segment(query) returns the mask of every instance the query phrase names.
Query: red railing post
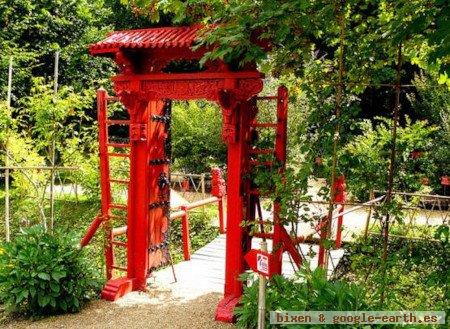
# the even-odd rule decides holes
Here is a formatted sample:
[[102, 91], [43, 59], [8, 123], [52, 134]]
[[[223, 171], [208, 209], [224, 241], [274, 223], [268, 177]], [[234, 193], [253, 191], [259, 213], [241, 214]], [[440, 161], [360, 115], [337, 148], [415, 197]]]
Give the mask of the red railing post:
[[222, 197], [218, 199], [218, 204], [219, 222], [219, 232], [222, 234], [226, 233], [225, 223], [224, 216], [223, 197]]
[[222, 173], [220, 168], [213, 168], [211, 172], [212, 176], [212, 195], [218, 198], [219, 226], [219, 230], [221, 234], [225, 234], [225, 222], [223, 204], [224, 195], [226, 194], [226, 185], [225, 181], [222, 177]]
[[[337, 203], [341, 203], [341, 208], [340, 206], [339, 213], [342, 214], [344, 211], [344, 207], [343, 203], [345, 203], [346, 199], [346, 189], [345, 176], [341, 175], [336, 179], [335, 186], [334, 191], [335, 189], [335, 195], [334, 202]], [[343, 215], [341, 215], [338, 218], [335, 244], [336, 248], [340, 248], [342, 243], [342, 231], [343, 219]]]
[[93, 221], [91, 223], [88, 229], [80, 242], [80, 247], [82, 248], [86, 246], [91, 240], [95, 233], [102, 223], [102, 219], [101, 215], [97, 215]]
[[101, 217], [104, 222], [104, 228], [106, 232], [106, 242], [105, 249], [106, 269], [107, 279], [110, 280], [112, 276], [113, 263], [114, 261], [111, 231], [111, 225], [109, 221], [109, 206], [111, 202], [110, 175], [109, 169], [108, 148], [107, 144], [108, 142], [107, 115], [107, 100], [108, 96], [106, 90], [100, 87], [97, 91], [97, 109], [99, 132], [98, 130], [99, 145], [100, 175], [101, 197]]
[[320, 229], [320, 238], [318, 256], [318, 266], [323, 268], [325, 264], [325, 260], [326, 250], [324, 243], [326, 239], [327, 235], [327, 221], [325, 216], [323, 219], [322, 217], [319, 223]]
[[184, 256], [184, 260], [190, 260], [191, 252], [189, 226], [189, 219], [188, 210], [187, 206], [180, 206], [180, 208], [184, 213], [181, 219], [182, 229], [183, 252]]

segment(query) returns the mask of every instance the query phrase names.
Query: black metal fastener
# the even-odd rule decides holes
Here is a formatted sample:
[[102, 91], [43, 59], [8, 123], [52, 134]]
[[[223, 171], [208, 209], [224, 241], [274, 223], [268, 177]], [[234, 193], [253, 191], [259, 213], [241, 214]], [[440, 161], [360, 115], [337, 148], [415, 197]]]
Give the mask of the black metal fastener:
[[154, 165], [169, 164], [171, 163], [171, 160], [167, 158], [163, 158], [165, 159], [153, 159], [149, 161], [150, 165]]

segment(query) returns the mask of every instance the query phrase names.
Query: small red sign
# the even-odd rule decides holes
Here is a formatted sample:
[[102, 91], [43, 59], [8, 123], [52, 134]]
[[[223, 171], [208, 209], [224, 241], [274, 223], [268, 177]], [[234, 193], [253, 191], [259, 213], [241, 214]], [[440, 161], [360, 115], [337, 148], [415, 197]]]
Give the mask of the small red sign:
[[252, 249], [245, 255], [245, 259], [250, 268], [255, 272], [263, 275], [269, 277], [273, 276], [273, 255], [270, 253], [255, 249]]
[[450, 184], [450, 180], [449, 176], [442, 176], [441, 179], [441, 185], [449, 186]]

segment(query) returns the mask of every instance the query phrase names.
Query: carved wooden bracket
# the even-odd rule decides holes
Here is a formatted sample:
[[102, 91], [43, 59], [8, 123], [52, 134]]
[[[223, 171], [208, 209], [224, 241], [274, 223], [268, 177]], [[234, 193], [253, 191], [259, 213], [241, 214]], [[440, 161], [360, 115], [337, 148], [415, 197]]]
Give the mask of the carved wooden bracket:
[[130, 137], [130, 141], [146, 141], [147, 139], [147, 124], [139, 124], [133, 123], [135, 124], [130, 124], [130, 132], [129, 130]]
[[236, 107], [238, 103], [234, 90], [220, 90], [218, 94], [218, 99], [220, 106], [221, 104], [223, 118], [222, 123], [222, 139], [227, 143], [231, 143], [236, 142], [237, 138], [237, 114]]
[[234, 73], [228, 72], [222, 76], [216, 74], [206, 73], [196, 73], [194, 79], [192, 76], [183, 74], [177, 75], [166, 74], [156, 75], [154, 77], [142, 75], [130, 75], [128, 79], [126, 75], [122, 75], [113, 79], [116, 93], [121, 101], [127, 108], [131, 116], [136, 118], [135, 123], [144, 123], [143, 118], [139, 118], [139, 113], [144, 113], [149, 101], [165, 99], [183, 100], [190, 99], [204, 99], [217, 102], [221, 105], [223, 116], [222, 138], [227, 143], [232, 143], [236, 142], [239, 122], [237, 116], [237, 109], [240, 103], [248, 101], [262, 90], [263, 86], [262, 80], [260, 76], [255, 76], [255, 73], [249, 73], [245, 76], [236, 79], [234, 86], [230, 89], [224, 88], [226, 79], [230, 79]]
[[121, 50], [120, 50], [115, 53], [115, 61], [121, 72], [121, 73], [126, 74], [133, 74], [135, 70], [134, 65], [131, 59]]

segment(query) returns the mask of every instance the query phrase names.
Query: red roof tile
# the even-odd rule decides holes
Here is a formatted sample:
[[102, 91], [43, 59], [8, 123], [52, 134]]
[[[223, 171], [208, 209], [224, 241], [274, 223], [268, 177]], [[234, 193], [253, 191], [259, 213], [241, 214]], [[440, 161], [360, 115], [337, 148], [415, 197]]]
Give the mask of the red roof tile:
[[203, 27], [199, 25], [183, 27], [172, 27], [154, 28], [135, 30], [129, 30], [112, 32], [107, 38], [89, 47], [91, 54], [107, 53], [116, 51], [121, 48], [133, 48], [137, 49], [160, 48], [176, 48], [191, 47], [196, 39], [198, 31]]

